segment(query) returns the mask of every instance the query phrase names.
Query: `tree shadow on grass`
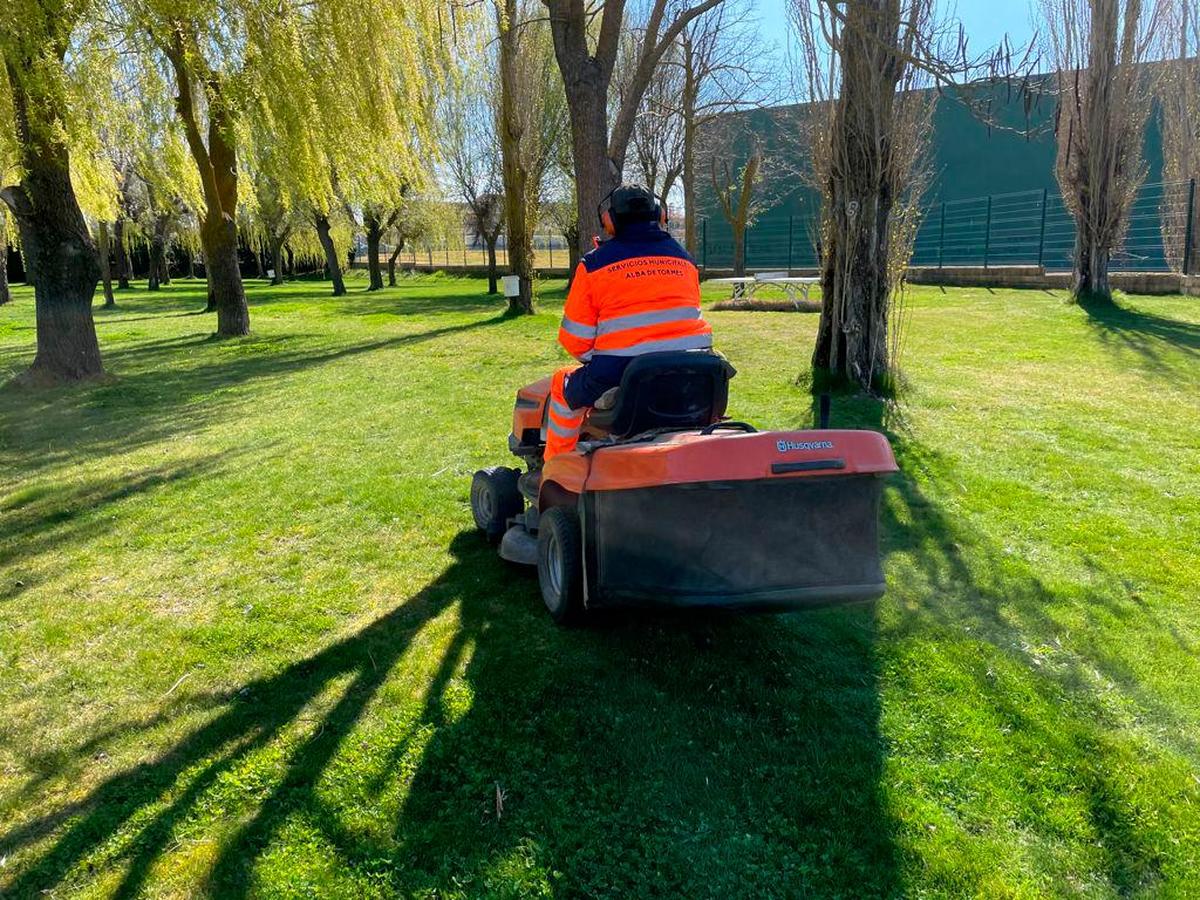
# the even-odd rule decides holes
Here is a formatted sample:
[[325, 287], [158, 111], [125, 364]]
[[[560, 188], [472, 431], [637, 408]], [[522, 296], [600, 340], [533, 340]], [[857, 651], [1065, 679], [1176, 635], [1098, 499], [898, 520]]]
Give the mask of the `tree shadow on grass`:
[[486, 294], [486, 285], [480, 285], [471, 280], [464, 280], [460, 293], [445, 294], [446, 282], [439, 283], [433, 288], [441, 293], [430, 295], [427, 286], [416, 284], [409, 286], [402, 283], [396, 287], [377, 292], [348, 294], [336, 299], [329, 308], [329, 314], [337, 316], [385, 316], [392, 317], [456, 315], [487, 312], [502, 314], [507, 305], [504, 297]]
[[68, 544], [83, 545], [112, 527], [105, 510], [111, 505], [134, 496], [153, 492], [166, 485], [208, 474], [236, 459], [238, 451], [203, 456], [176, 463], [145, 468], [116, 477], [93, 478], [83, 483], [58, 481], [39, 485], [0, 496], [0, 512], [4, 525], [0, 540], [0, 568], [27, 564], [37, 557]]
[[[352, 292], [340, 298], [331, 308], [331, 314], [357, 316], [389, 316], [402, 317], [415, 315], [428, 316], [483, 312], [490, 311], [503, 314], [507, 307], [507, 301], [501, 294], [489, 295], [486, 290], [486, 278], [474, 277], [452, 277], [446, 278], [417, 280], [411, 283], [401, 280], [398, 285], [378, 292]], [[557, 287], [542, 289], [539, 299], [551, 305], [560, 304], [565, 294], [563, 289]]]
[[[206, 314], [203, 309], [197, 309], [186, 311], [151, 313], [144, 315], [122, 315], [119, 307], [110, 314], [102, 314], [101, 310], [95, 310], [94, 319], [96, 326], [113, 325], [121, 325], [129, 323], [198, 316]], [[142, 307], [139, 303], [139, 312]], [[99, 335], [103, 338], [103, 332]]]
[[[478, 551], [474, 559], [461, 557], [432, 584], [371, 625], [274, 675], [265, 676], [245, 685], [212, 720], [189, 733], [159, 759], [138, 764], [104, 781], [81, 800], [12, 827], [0, 836], [0, 855], [27, 849], [52, 835], [49, 846], [12, 877], [6, 896], [31, 897], [61, 884], [85, 860], [90, 860], [121, 832], [130, 833], [109, 863], [126, 866], [115, 896], [132, 897], [140, 892], [153, 864], [167, 848], [175, 827], [194, 813], [197, 802], [226, 774], [255, 752], [279, 740], [284, 731], [295, 727], [302, 712], [341, 679], [349, 680], [337, 699], [294, 753], [286, 775], [275, 789], [284, 795], [310, 789], [422, 627], [438, 615], [476, 579], [470, 570], [478, 564]], [[253, 821], [275, 817], [277, 804], [268, 803]], [[255, 856], [239, 843], [234, 852]]]
[[[75, 883], [86, 864], [120, 869], [119, 897], [139, 894], [186, 824], [213, 814], [204, 799], [252, 755], [269, 746], [282, 749], [285, 770], [245, 799], [253, 807], [220, 848], [204, 888], [215, 896], [244, 896], [259, 887], [263, 858], [289, 849], [350, 879], [397, 893], [734, 896], [789, 894], [884, 896], [904, 891], [886, 792], [930, 791], [972, 842], [975, 828], [998, 828], [996, 817], [974, 822], [990, 776], [948, 767], [970, 744], [955, 716], [966, 709], [1007, 730], [1005, 767], [1029, 785], [1013, 818], [1024, 832], [1096, 844], [1108, 886], [1120, 893], [1151, 889], [1161, 880], [1168, 840], [1149, 831], [1126, 781], [1110, 705], [1113, 686], [1126, 701], [1170, 724], [1172, 713], [1141, 688], [1128, 665], [1084, 636], [1061, 643], [1053, 607], [1068, 602], [941, 503], [954, 480], [952, 466], [895, 423], [888, 423], [904, 473], [891, 484], [882, 515], [898, 617], [881, 636], [870, 606], [787, 617], [742, 618], [635, 616], [576, 631], [553, 630], [538, 607], [534, 584], [507, 571], [480, 538], [464, 533], [452, 542], [453, 564], [420, 593], [365, 629], [276, 674], [253, 681], [158, 760], [134, 766], [99, 785], [83, 800], [0, 834], [0, 854], [21, 852], [8, 889], [14, 897]], [[913, 701], [934, 704], [916, 784], [883, 788], [886, 747], [880, 727], [880, 668], [910, 636], [918, 639], [956, 674], [943, 709], [928, 684], [912, 687]], [[371, 721], [384, 683], [413, 677], [400, 664], [422, 628], [457, 602], [459, 627], [442, 650], [414, 723], [395, 734]], [[884, 421], [869, 403], [842, 409], [838, 425]], [[380, 805], [393, 815], [391, 829], [363, 825], [363, 804]], [[1125, 613], [1121, 596], [1090, 597], [1096, 618]], [[313, 704], [328, 692], [336, 696], [299, 738], [291, 736]], [[909, 703], [904, 680], [921, 674], [901, 668], [889, 674], [897, 704]], [[1194, 740], [1180, 728], [1165, 749], [1196, 759]], [[1059, 817], [1060, 796], [1085, 808], [1084, 826]], [[314, 845], [294, 845], [297, 834], [318, 836]], [[961, 878], [982, 892], [965, 861]]]
[[[285, 741], [286, 771], [271, 781], [222, 847], [203, 887], [218, 897], [241, 897], [255, 890], [258, 864], [271, 850], [282, 850], [293, 826], [318, 835], [342, 874], [407, 895], [423, 888], [523, 892], [530, 873], [497, 874], [494, 868], [515, 856], [531, 860], [538, 878], [553, 870], [553, 891], [574, 894], [666, 892], [748, 894], [795, 877], [812, 886], [851, 885], [859, 895], [894, 892], [891, 843], [877, 798], [881, 758], [873, 651], [874, 621], [869, 608], [797, 618], [621, 618], [590, 629], [563, 632], [548, 623], [531, 580], [506, 569], [480, 537], [463, 533], [452, 542], [453, 564], [420, 593], [360, 632], [276, 674], [248, 684], [215, 718], [179, 741], [166, 755], [111, 777], [78, 803], [12, 828], [0, 838], [0, 853], [23, 854], [7, 892], [17, 898], [75, 883], [92, 863], [122, 873], [116, 896], [135, 896], [213, 786], [255, 753], [289, 733], [316, 698], [336, 687], [336, 696], [301, 737]], [[413, 677], [397, 666], [421, 628], [457, 601], [460, 625], [438, 659], [416, 723], [396, 734], [362, 720], [385, 681]], [[372, 765], [340, 766], [336, 783], [357, 782], [348, 793], [318, 789], [353, 731]], [[363, 829], [361, 802], [380, 803], [394, 795], [394, 829]], [[460, 716], [447, 707], [454, 683], [469, 688], [471, 707]]]
[[1194, 378], [1200, 358], [1200, 324], [1169, 318], [1115, 302], [1107, 303], [1081, 303], [1087, 313], [1089, 324], [1104, 344], [1130, 352], [1141, 358], [1150, 368], [1162, 375]]
[[[885, 896], [897, 890], [890, 826], [879, 802], [882, 755], [872, 610], [868, 608], [795, 617], [630, 616], [598, 629], [568, 636], [565, 649], [531, 647], [495, 633], [483, 599], [463, 604], [464, 628], [474, 647], [465, 671], [475, 700], [467, 714], [447, 725], [443, 697], [430, 693], [423, 720], [436, 728], [396, 821], [389, 884], [407, 897], [460, 884], [470, 895], [535, 894], [543, 887], [566, 896], [762, 896], [803, 891], [818, 895]], [[442, 669], [452, 670], [457, 660], [449, 654]]]
[[[1128, 769], [1131, 752], [1171, 770], [1180, 759], [1194, 771], [1200, 767], [1200, 740], [1187, 716], [1143, 685], [1122, 642], [1112, 640], [1124, 627], [1151, 634], [1153, 645], [1173, 645], [1190, 660], [1195, 653], [1172, 625], [1130, 591], [1127, 582], [1092, 559], [1084, 560], [1093, 573], [1086, 586], [1048, 586], [1033, 563], [1013, 554], [971, 523], [966, 512], [952, 513], [943, 503], [961, 493], [962, 480], [949, 457], [923, 444], [907, 425], [900, 407], [855, 394], [834, 398], [834, 427], [870, 428], [884, 432], [892, 444], [901, 472], [891, 478], [881, 513], [882, 544], [889, 563], [890, 600], [902, 611], [897, 625], [887, 627], [879, 638], [889, 649], [913, 640], [937, 647], [939, 661], [949, 666], [944, 704], [924, 727], [938, 736], [923, 751], [931, 766], [924, 782], [906, 788], [939, 792], [949, 817], [940, 827], [964, 827], [968, 841], [983, 828], [967, 799], [998, 791], [997, 804], [1004, 802], [1003, 790], [982, 779], [943, 785], [942, 761], [949, 772], [978, 739], [970, 730], [957, 735], [965, 709], [1008, 735], [1004, 748], [1015, 771], [1026, 773], [1024, 807], [1011, 813], [1023, 829], [1054, 847], [1066, 836], [1083, 846], [1099, 848], [1100, 864], [1109, 887], [1120, 895], [1155, 888], [1173, 862], [1162, 849], [1175, 843], [1166, 832], [1146, 826], [1152, 819]], [[1063, 834], [1064, 811], [1055, 804], [1063, 797], [1082, 796], [1087, 824], [1074, 834]], [[904, 673], [895, 691], [930, 692], [919, 674]], [[1152, 724], [1138, 733], [1127, 730], [1126, 716]], [[976, 864], [966, 856], [953, 877], [961, 880]], [[1084, 626], [1063, 626], [1055, 614], [1066, 612], [1068, 621], [1084, 620]], [[1183, 779], [1180, 786], [1200, 797], [1200, 791]], [[988, 893], [982, 881], [964, 890]]]
[[308, 369], [370, 353], [410, 347], [506, 321], [502, 315], [354, 344], [329, 344], [323, 337], [293, 334], [220, 341], [209, 335], [189, 335], [139, 343], [106, 352], [106, 365], [118, 377], [111, 383], [40, 390], [34, 390], [11, 384], [0, 388], [0, 418], [6, 425], [6, 462], [27, 477], [83, 454], [91, 455], [130, 450], [203, 427], [213, 420], [233, 415], [238, 398], [226, 392], [219, 402], [201, 402], [211, 395], [254, 382], [287, 377]]
[[[1156, 888], [1168, 864], [1164, 834], [1146, 824], [1151, 819], [1128, 768], [1131, 749], [1143, 761], [1185, 760], [1192, 766], [1200, 765], [1200, 745], [1179, 712], [1142, 685], [1129, 660], [1103, 641], [1121, 627], [1152, 631], [1158, 640], [1175, 634], [1171, 628], [1122, 592], [1118, 578], [1108, 576], [1095, 589], [1069, 596], [1046, 585], [1033, 564], [1015, 557], [940, 505], [934, 496], [952, 496], [956, 480], [949, 460], [915, 440], [902, 427], [890, 433], [903, 474], [893, 482], [882, 516], [887, 551], [906, 560], [891, 576], [905, 583], [906, 613], [888, 640], [943, 636], [942, 654], [954, 670], [952, 701], [974, 706], [975, 714], [1007, 735], [1004, 749], [1016, 771], [1024, 772], [1026, 793], [1019, 814], [1023, 830], [1054, 846], [1066, 836], [1081, 846], [1095, 847], [1109, 888], [1122, 895]], [[1083, 801], [1085, 824], [1063, 832], [1061, 799]], [[954, 740], [954, 715], [948, 715], [939, 747], [929, 757], [944, 753], [949, 769], [956, 752], [944, 744]], [[981, 781], [950, 789], [960, 798], [995, 789]], [[1130, 732], [1122, 718], [1129, 712], [1154, 725], [1143, 733]], [[1083, 627], [1062, 626], [1055, 612], [1083, 613]], [[970, 830], [972, 814], [960, 808], [954, 815]], [[970, 748], [973, 736], [965, 733], [959, 746]]]

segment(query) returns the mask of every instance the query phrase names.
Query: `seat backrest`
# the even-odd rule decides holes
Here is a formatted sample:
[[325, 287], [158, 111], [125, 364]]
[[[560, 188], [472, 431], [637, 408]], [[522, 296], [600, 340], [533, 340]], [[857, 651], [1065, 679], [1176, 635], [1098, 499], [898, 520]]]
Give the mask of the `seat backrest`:
[[713, 353], [693, 351], [679, 351], [647, 354], [635, 358], [624, 371], [616, 403], [610, 411], [592, 410], [588, 422], [615, 438], [624, 438], [658, 428], [701, 428], [720, 420], [725, 413], [728, 397], [728, 382], [736, 370], [722, 357]]

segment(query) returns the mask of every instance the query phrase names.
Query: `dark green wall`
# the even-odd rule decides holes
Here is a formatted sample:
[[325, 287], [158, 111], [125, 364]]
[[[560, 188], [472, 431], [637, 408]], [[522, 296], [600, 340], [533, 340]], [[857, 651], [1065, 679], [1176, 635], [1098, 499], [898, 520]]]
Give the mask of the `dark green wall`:
[[[1055, 100], [1046, 78], [1023, 90], [1006, 82], [964, 88], [961, 97], [945, 92], [937, 100], [931, 149], [931, 182], [925, 198], [933, 217], [942, 202], [980, 198], [978, 203], [951, 203], [948, 229], [958, 233], [958, 263], [976, 262], [982, 257], [986, 222], [986, 196], [1028, 191], [1030, 196], [995, 200], [993, 213], [1000, 218], [993, 231], [1016, 242], [1002, 247], [993, 263], [1034, 261], [1039, 238], [1041, 190], [1048, 191], [1049, 237], [1055, 251], [1072, 239], [1061, 234], [1066, 214], [1058, 199], [1054, 171], [1056, 144], [1054, 133]], [[804, 181], [806, 158], [796, 124], [806, 108], [794, 106], [732, 114], [705, 136], [731, 148], [730, 157], [741, 165], [755, 136], [761, 141], [767, 160], [761, 190], [773, 205], [758, 217], [747, 238], [747, 266], [752, 269], [812, 266], [816, 261], [811, 234], [819, 200]], [[731, 233], [716, 204], [708, 168], [702, 164], [697, 205], [706, 222], [700, 256], [711, 267], [725, 267], [732, 263]], [[1161, 180], [1162, 152], [1157, 116], [1150, 116], [1144, 150], [1150, 184]], [[928, 215], [915, 256], [929, 255], [937, 237]], [[925, 265], [937, 260], [917, 259]]]

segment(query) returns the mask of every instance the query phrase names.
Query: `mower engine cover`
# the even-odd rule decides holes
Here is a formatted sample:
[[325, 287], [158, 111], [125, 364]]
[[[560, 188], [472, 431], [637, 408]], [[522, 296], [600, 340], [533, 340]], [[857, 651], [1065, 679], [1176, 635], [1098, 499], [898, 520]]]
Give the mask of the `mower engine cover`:
[[540, 504], [543, 509], [573, 499], [579, 512], [584, 546], [585, 601], [588, 608], [635, 604], [735, 607], [741, 609], [793, 609], [876, 598], [886, 589], [878, 545], [878, 515], [883, 476], [898, 470], [886, 437], [871, 431], [825, 430], [754, 433], [707, 429], [703, 432], [675, 432], [617, 444], [594, 444], [549, 460], [543, 470]]

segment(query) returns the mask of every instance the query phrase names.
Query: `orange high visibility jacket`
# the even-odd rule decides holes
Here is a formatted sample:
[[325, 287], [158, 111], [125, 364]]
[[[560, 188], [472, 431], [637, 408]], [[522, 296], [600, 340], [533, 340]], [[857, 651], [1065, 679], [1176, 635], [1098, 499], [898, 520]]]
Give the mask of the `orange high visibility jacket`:
[[576, 358], [584, 362], [598, 356], [634, 356], [651, 352], [711, 348], [711, 326], [701, 317], [698, 269], [684, 249], [654, 221], [626, 226], [619, 235], [585, 255], [577, 267], [565, 306], [558, 341]]

